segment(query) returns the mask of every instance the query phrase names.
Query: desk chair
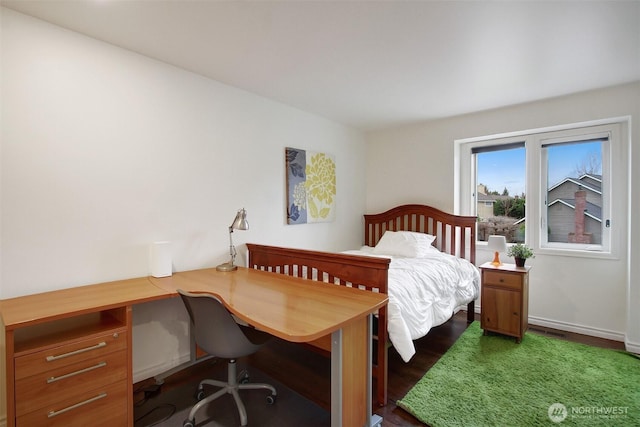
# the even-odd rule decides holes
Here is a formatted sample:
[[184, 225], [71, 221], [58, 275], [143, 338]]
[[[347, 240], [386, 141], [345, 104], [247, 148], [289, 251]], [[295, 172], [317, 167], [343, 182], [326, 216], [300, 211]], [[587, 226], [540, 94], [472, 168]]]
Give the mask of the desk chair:
[[[183, 427], [195, 427], [195, 415], [198, 410], [219, 397], [227, 393], [232, 394], [237, 406], [241, 420], [241, 426], [247, 426], [247, 416], [245, 407], [238, 393], [238, 389], [266, 389], [271, 391], [271, 395], [267, 397], [267, 404], [273, 404], [277, 394], [275, 388], [269, 384], [259, 383], [247, 383], [248, 375], [244, 376], [242, 382], [238, 382], [236, 362], [237, 358], [253, 354], [270, 339], [270, 335], [252, 328], [239, 325], [230, 313], [216, 296], [208, 294], [194, 294], [178, 290], [190, 317], [196, 343], [199, 347], [209, 354], [221, 358], [228, 359], [228, 382], [224, 382], [210, 379], [202, 380], [198, 386], [197, 397], [199, 401], [189, 412], [188, 419], [184, 421]], [[205, 398], [203, 384], [220, 387], [220, 390]]]

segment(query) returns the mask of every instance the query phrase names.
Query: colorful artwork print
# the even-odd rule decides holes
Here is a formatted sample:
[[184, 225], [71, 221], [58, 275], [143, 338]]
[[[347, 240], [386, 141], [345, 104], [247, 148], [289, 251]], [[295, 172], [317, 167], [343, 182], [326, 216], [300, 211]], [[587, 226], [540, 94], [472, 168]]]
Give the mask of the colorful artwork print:
[[314, 152], [292, 148], [286, 148], [285, 152], [287, 184], [287, 224], [298, 224], [333, 221], [335, 217], [336, 177], [335, 168], [335, 162], [332, 156], [322, 153]]

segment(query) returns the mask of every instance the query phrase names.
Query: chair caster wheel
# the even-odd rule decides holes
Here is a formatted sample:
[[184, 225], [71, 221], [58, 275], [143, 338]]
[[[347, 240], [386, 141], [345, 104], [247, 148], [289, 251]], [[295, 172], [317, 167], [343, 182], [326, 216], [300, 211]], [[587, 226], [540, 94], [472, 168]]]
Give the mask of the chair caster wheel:
[[240, 384], [246, 384], [250, 382], [250, 378], [249, 374], [246, 370], [241, 373], [241, 375], [239, 381]]
[[195, 420], [185, 420], [183, 423], [183, 427], [195, 427]]
[[273, 405], [275, 403], [277, 395], [268, 395], [266, 399], [268, 405]]
[[201, 388], [199, 388], [196, 392], [195, 397], [197, 401], [200, 401], [204, 399], [205, 397], [205, 393], [203, 389]]

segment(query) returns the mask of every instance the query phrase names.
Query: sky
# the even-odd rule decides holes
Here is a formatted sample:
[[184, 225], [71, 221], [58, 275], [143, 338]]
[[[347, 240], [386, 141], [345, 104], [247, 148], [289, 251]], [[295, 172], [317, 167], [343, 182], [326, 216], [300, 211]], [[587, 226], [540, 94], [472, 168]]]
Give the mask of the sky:
[[[525, 148], [496, 151], [478, 154], [477, 164], [478, 170], [478, 182], [486, 185], [489, 191], [498, 191], [501, 195], [505, 187], [511, 196], [525, 194]], [[548, 149], [549, 169], [549, 184], [553, 185], [567, 177], [577, 177], [576, 168], [588, 164], [590, 157], [594, 156], [601, 165], [601, 142], [583, 142], [575, 144], [556, 144]], [[601, 167], [595, 172], [601, 174]]]

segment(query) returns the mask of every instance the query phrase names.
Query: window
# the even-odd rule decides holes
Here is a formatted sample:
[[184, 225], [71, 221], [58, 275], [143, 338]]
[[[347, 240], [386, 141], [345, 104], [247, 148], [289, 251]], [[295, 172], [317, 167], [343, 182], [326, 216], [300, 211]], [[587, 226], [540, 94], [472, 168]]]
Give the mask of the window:
[[[543, 252], [591, 256], [610, 256], [615, 252], [613, 243], [620, 227], [614, 227], [616, 220], [623, 225], [625, 212], [613, 211], [615, 171], [611, 167], [612, 159], [623, 162], [623, 127], [627, 126], [623, 118], [589, 124], [572, 125], [514, 133], [510, 135], [476, 138], [456, 141], [456, 155], [460, 162], [456, 171], [460, 213], [476, 215], [478, 219], [477, 242], [485, 242], [491, 234], [505, 235], [508, 242], [524, 242]], [[624, 197], [622, 186], [617, 196]]]
[[606, 182], [609, 175], [606, 161], [609, 150], [609, 138], [608, 134], [543, 140], [541, 146], [541, 155], [543, 171], [544, 205], [542, 212], [542, 222], [546, 227], [541, 234], [541, 246], [570, 249], [575, 248], [601, 251], [607, 249], [607, 229], [610, 223], [608, 208], [605, 204], [608, 198]]
[[488, 241], [489, 235], [504, 235], [508, 243], [522, 242], [524, 238], [523, 229], [524, 225], [522, 220], [525, 216], [525, 202], [526, 198], [525, 183], [525, 142], [517, 142], [473, 147], [471, 151], [475, 158], [476, 171], [475, 186], [475, 214], [478, 218], [477, 233], [477, 241]]

